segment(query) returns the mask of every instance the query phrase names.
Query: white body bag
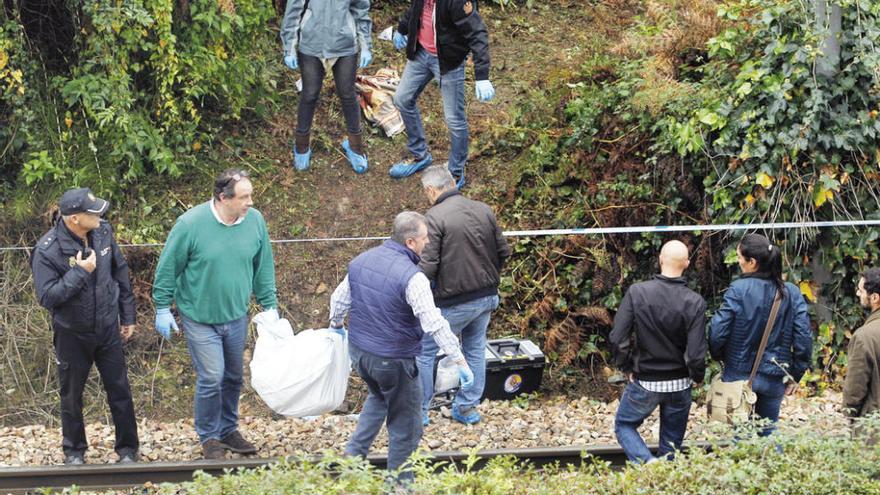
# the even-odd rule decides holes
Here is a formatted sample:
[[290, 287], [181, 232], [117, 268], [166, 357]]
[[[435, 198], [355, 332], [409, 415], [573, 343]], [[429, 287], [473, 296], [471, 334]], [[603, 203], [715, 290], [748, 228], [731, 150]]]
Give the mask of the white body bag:
[[277, 313], [263, 312], [253, 318], [258, 334], [250, 366], [252, 387], [271, 409], [279, 414], [292, 417], [313, 416], [333, 411], [341, 405], [345, 397], [351, 368], [347, 338], [329, 329], [305, 330], [295, 335], [288, 320], [278, 318]]

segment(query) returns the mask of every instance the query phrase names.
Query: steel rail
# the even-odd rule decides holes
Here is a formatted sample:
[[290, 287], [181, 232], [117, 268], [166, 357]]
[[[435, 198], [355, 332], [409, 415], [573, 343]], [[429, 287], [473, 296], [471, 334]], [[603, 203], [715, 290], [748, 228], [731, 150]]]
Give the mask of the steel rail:
[[[41, 489], [57, 491], [76, 485], [82, 490], [120, 490], [140, 486], [146, 483], [180, 483], [192, 481], [195, 471], [201, 471], [215, 476], [234, 471], [259, 468], [279, 461], [279, 458], [238, 458], [216, 461], [200, 460], [180, 462], [145, 462], [130, 464], [89, 464], [78, 466], [33, 466], [0, 468], [0, 494], [29, 494]], [[473, 469], [480, 469], [491, 459], [503, 456], [513, 456], [525, 464], [538, 468], [556, 463], [562, 466], [577, 465], [596, 459], [607, 462], [614, 466], [623, 466], [627, 459], [618, 445], [595, 445], [512, 449], [490, 449], [476, 451], [477, 461]], [[447, 462], [462, 466], [472, 453], [465, 451], [428, 452], [429, 459], [434, 463]], [[367, 460], [376, 468], [386, 468], [388, 458], [383, 455], [370, 455]], [[709, 449], [710, 445], [703, 442], [689, 443], [686, 448]], [[656, 452], [657, 445], [650, 445], [652, 452]]]

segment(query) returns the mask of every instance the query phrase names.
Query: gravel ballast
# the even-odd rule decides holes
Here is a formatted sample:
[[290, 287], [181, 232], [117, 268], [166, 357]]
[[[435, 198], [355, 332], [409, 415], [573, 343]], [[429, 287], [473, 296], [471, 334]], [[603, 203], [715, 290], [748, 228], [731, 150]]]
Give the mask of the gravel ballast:
[[[585, 398], [575, 399], [532, 400], [524, 410], [510, 402], [488, 401], [479, 406], [483, 420], [477, 425], [465, 426], [450, 420], [448, 408], [431, 412], [431, 424], [425, 428], [421, 446], [427, 450], [458, 450], [472, 448], [512, 448], [550, 446], [614, 444], [613, 422], [618, 402], [604, 403]], [[356, 424], [356, 416], [328, 414], [311, 420], [297, 419], [280, 419], [246, 416], [240, 419], [240, 428], [245, 437], [258, 445], [260, 457], [282, 456], [303, 451], [313, 453], [328, 449], [341, 452]], [[62, 462], [60, 429], [37, 425], [0, 428], [0, 467], [58, 464]], [[139, 424], [142, 461], [177, 461], [201, 458], [201, 451], [191, 418], [174, 422], [141, 420]], [[780, 425], [782, 429], [807, 427], [833, 434], [845, 434], [848, 421], [840, 410], [840, 394], [827, 393], [822, 397], [803, 398], [790, 396], [783, 403]], [[113, 452], [114, 430], [111, 424], [93, 423], [86, 427], [90, 446], [86, 454], [87, 463], [115, 462], [117, 456]], [[706, 430], [705, 407], [695, 405], [692, 409], [686, 441], [704, 439]], [[656, 442], [659, 426], [656, 413], [641, 427], [645, 440]], [[387, 436], [383, 428], [373, 447], [373, 452], [384, 452], [387, 447]]]

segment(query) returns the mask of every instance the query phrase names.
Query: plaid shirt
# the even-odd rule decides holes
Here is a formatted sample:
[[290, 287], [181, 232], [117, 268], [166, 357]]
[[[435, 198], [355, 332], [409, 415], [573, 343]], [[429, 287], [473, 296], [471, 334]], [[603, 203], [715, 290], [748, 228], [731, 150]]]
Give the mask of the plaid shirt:
[[647, 381], [639, 380], [639, 384], [646, 390], [657, 393], [667, 393], [683, 391], [691, 387], [692, 382], [689, 377], [671, 380], [657, 381]]
[[[452, 333], [449, 324], [435, 304], [428, 279], [422, 272], [418, 272], [410, 280], [407, 286], [405, 294], [406, 301], [411, 307], [415, 316], [419, 319], [422, 329], [426, 334], [430, 334], [444, 353], [452, 358], [458, 364], [465, 364], [465, 359], [460, 349], [457, 337]], [[330, 326], [337, 328], [342, 327], [345, 318], [351, 307], [351, 297], [349, 279], [348, 274], [334, 291], [330, 301]]]

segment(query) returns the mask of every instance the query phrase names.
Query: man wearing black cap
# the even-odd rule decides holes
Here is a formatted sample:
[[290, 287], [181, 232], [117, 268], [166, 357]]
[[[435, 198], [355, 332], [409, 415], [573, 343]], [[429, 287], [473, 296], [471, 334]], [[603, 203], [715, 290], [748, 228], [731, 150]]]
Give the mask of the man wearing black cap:
[[107, 397], [116, 430], [115, 450], [121, 463], [137, 461], [139, 443], [132, 399], [122, 347], [123, 340], [130, 338], [135, 329], [135, 306], [127, 264], [115, 241], [111, 226], [100, 218], [109, 208], [108, 202], [95, 196], [87, 187], [65, 191], [59, 203], [62, 217], [53, 228], [42, 237], [34, 248], [31, 261], [36, 291], [40, 304], [52, 313], [53, 335], [60, 386], [63, 445], [66, 464], [83, 464], [87, 444], [82, 411], [83, 390], [93, 363], [97, 366]]

